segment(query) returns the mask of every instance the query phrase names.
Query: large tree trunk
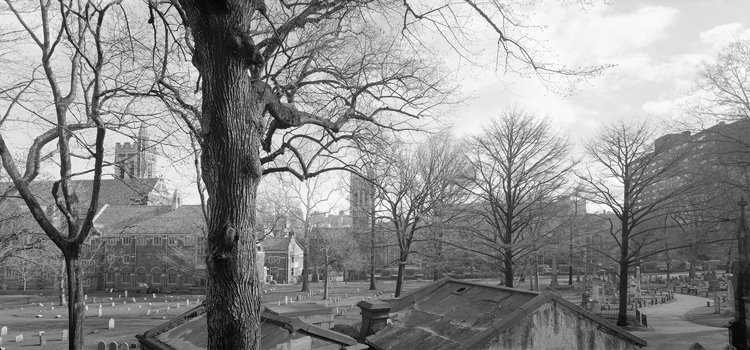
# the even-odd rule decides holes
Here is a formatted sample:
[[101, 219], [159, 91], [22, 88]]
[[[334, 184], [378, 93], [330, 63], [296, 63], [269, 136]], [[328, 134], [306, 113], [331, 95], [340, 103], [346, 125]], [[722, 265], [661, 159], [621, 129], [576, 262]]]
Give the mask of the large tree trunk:
[[85, 314], [84, 295], [82, 280], [82, 272], [80, 266], [79, 253], [75, 251], [69, 251], [64, 253], [67, 276], [68, 301], [69, 325], [69, 349], [84, 349], [84, 334], [83, 336]]
[[[302, 284], [301, 291], [305, 292], [309, 290], [308, 267], [309, 269], [309, 248], [304, 248], [303, 253], [303, 272], [301, 277], [302, 279]], [[305, 237], [305, 243], [306, 247], [308, 247], [307, 244], [307, 237]]]
[[215, 350], [221, 349], [248, 350], [260, 348], [260, 316], [261, 302], [255, 252], [256, 237], [254, 230], [257, 187], [263, 174], [259, 155], [262, 132], [262, 118], [264, 109], [253, 90], [246, 60], [236, 48], [240, 33], [250, 32], [254, 1], [235, 1], [223, 3], [197, 2], [185, 2], [191, 31], [195, 40], [195, 51], [193, 62], [200, 72], [202, 77], [202, 160], [203, 179], [208, 193], [207, 248], [206, 262], [208, 283], [206, 301], [208, 336], [208, 349]]
[[505, 249], [505, 253], [503, 257], [504, 273], [504, 283], [506, 287], [514, 288], [514, 280], [513, 282], [514, 275], [513, 271], [512, 250], [509, 248]]

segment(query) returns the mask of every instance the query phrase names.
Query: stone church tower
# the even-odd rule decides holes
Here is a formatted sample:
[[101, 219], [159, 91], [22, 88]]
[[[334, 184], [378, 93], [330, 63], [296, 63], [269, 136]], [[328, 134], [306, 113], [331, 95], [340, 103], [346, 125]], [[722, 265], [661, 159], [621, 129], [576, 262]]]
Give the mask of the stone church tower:
[[144, 125], [141, 124], [136, 142], [134, 143], [127, 142], [123, 144], [116, 142], [115, 153], [115, 178], [123, 179], [134, 178], [154, 178], [153, 170], [155, 163], [155, 155], [149, 149], [151, 145], [148, 133]]

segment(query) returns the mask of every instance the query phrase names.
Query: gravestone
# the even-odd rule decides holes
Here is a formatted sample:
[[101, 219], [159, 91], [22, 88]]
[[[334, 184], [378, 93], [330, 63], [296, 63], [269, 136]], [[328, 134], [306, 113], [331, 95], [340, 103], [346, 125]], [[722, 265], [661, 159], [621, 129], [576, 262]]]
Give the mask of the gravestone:
[[137, 302], [135, 298], [132, 298], [132, 302], [135, 303]]
[[88, 311], [89, 310], [89, 306], [87, 305], [85, 305], [85, 311]]
[[3, 326], [0, 330], [0, 336], [3, 336], [7, 335], [8, 331], [8, 330], [7, 326]]
[[107, 350], [118, 350], [118, 343], [116, 342], [111, 342], [110, 341], [109, 346]]
[[22, 334], [15, 336], [15, 341], [16, 343], [23, 342], [24, 339], [23, 334]]
[[128, 296], [128, 291], [126, 291], [128, 290], [124, 291], [125, 298], [129, 297]]
[[98, 308], [101, 310], [102, 309], [102, 305], [100, 304]]
[[97, 350], [107, 350], [107, 346], [105, 342], [101, 341], [98, 344]]
[[728, 304], [730, 309], [733, 310], [735, 309], [735, 293], [732, 281], [733, 280], [729, 279], [727, 281], [727, 288]]
[[690, 346], [689, 350], [707, 350], [702, 345], [697, 342]]
[[714, 313], [716, 314], [720, 314], [721, 312], [720, 310], [721, 306], [721, 302], [719, 298], [717, 296], [714, 300], [714, 309], [715, 307]]
[[96, 303], [96, 298], [94, 295], [92, 298], [92, 302], [95, 303]]
[[88, 300], [88, 296], [86, 293], [84, 296], [84, 300], [87, 301]]
[[151, 309], [147, 310], [146, 316], [149, 316], [150, 314], [150, 310]]
[[117, 350], [128, 350], [130, 346], [126, 341], [125, 343], [123, 343], [119, 345], [119, 349]]
[[40, 331], [39, 339], [40, 343], [39, 345], [41, 346], [45, 346], [46, 344], [47, 339], [46, 335], [44, 331]]
[[101, 317], [102, 315], [102, 309], [100, 309], [102, 308], [98, 309], [98, 317]]
[[112, 318], [110, 318], [108, 324], [108, 329], [110, 329], [110, 330], [115, 328], [115, 320]]
[[114, 307], [115, 306], [115, 302], [112, 302], [111, 306]]
[[61, 341], [68, 341], [68, 330], [63, 330], [61, 336]]

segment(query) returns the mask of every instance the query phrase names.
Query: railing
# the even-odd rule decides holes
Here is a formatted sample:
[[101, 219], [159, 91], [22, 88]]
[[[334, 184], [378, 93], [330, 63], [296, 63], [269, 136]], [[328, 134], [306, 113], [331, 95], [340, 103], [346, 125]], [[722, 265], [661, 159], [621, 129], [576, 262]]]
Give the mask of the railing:
[[[638, 310], [629, 310], [626, 312], [627, 322], [629, 326], [633, 326], [648, 327], [647, 316]], [[609, 322], [615, 324], [617, 323], [619, 313], [618, 310], [602, 310], [598, 315]]]

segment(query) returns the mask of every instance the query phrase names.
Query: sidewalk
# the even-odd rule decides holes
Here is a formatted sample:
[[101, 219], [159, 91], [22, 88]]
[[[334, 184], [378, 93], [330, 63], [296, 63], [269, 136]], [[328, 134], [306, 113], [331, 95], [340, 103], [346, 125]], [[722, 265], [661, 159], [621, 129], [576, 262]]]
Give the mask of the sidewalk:
[[643, 349], [656, 350], [688, 350], [693, 343], [698, 342], [708, 350], [722, 350], [728, 343], [728, 332], [726, 328], [707, 327], [691, 323], [684, 318], [684, 314], [688, 311], [698, 307], [705, 306], [710, 299], [701, 297], [679, 294], [675, 294], [675, 302], [641, 308], [641, 312], [647, 315], [649, 327], [655, 330], [651, 332], [630, 332], [641, 338], [648, 341], [648, 346]]

